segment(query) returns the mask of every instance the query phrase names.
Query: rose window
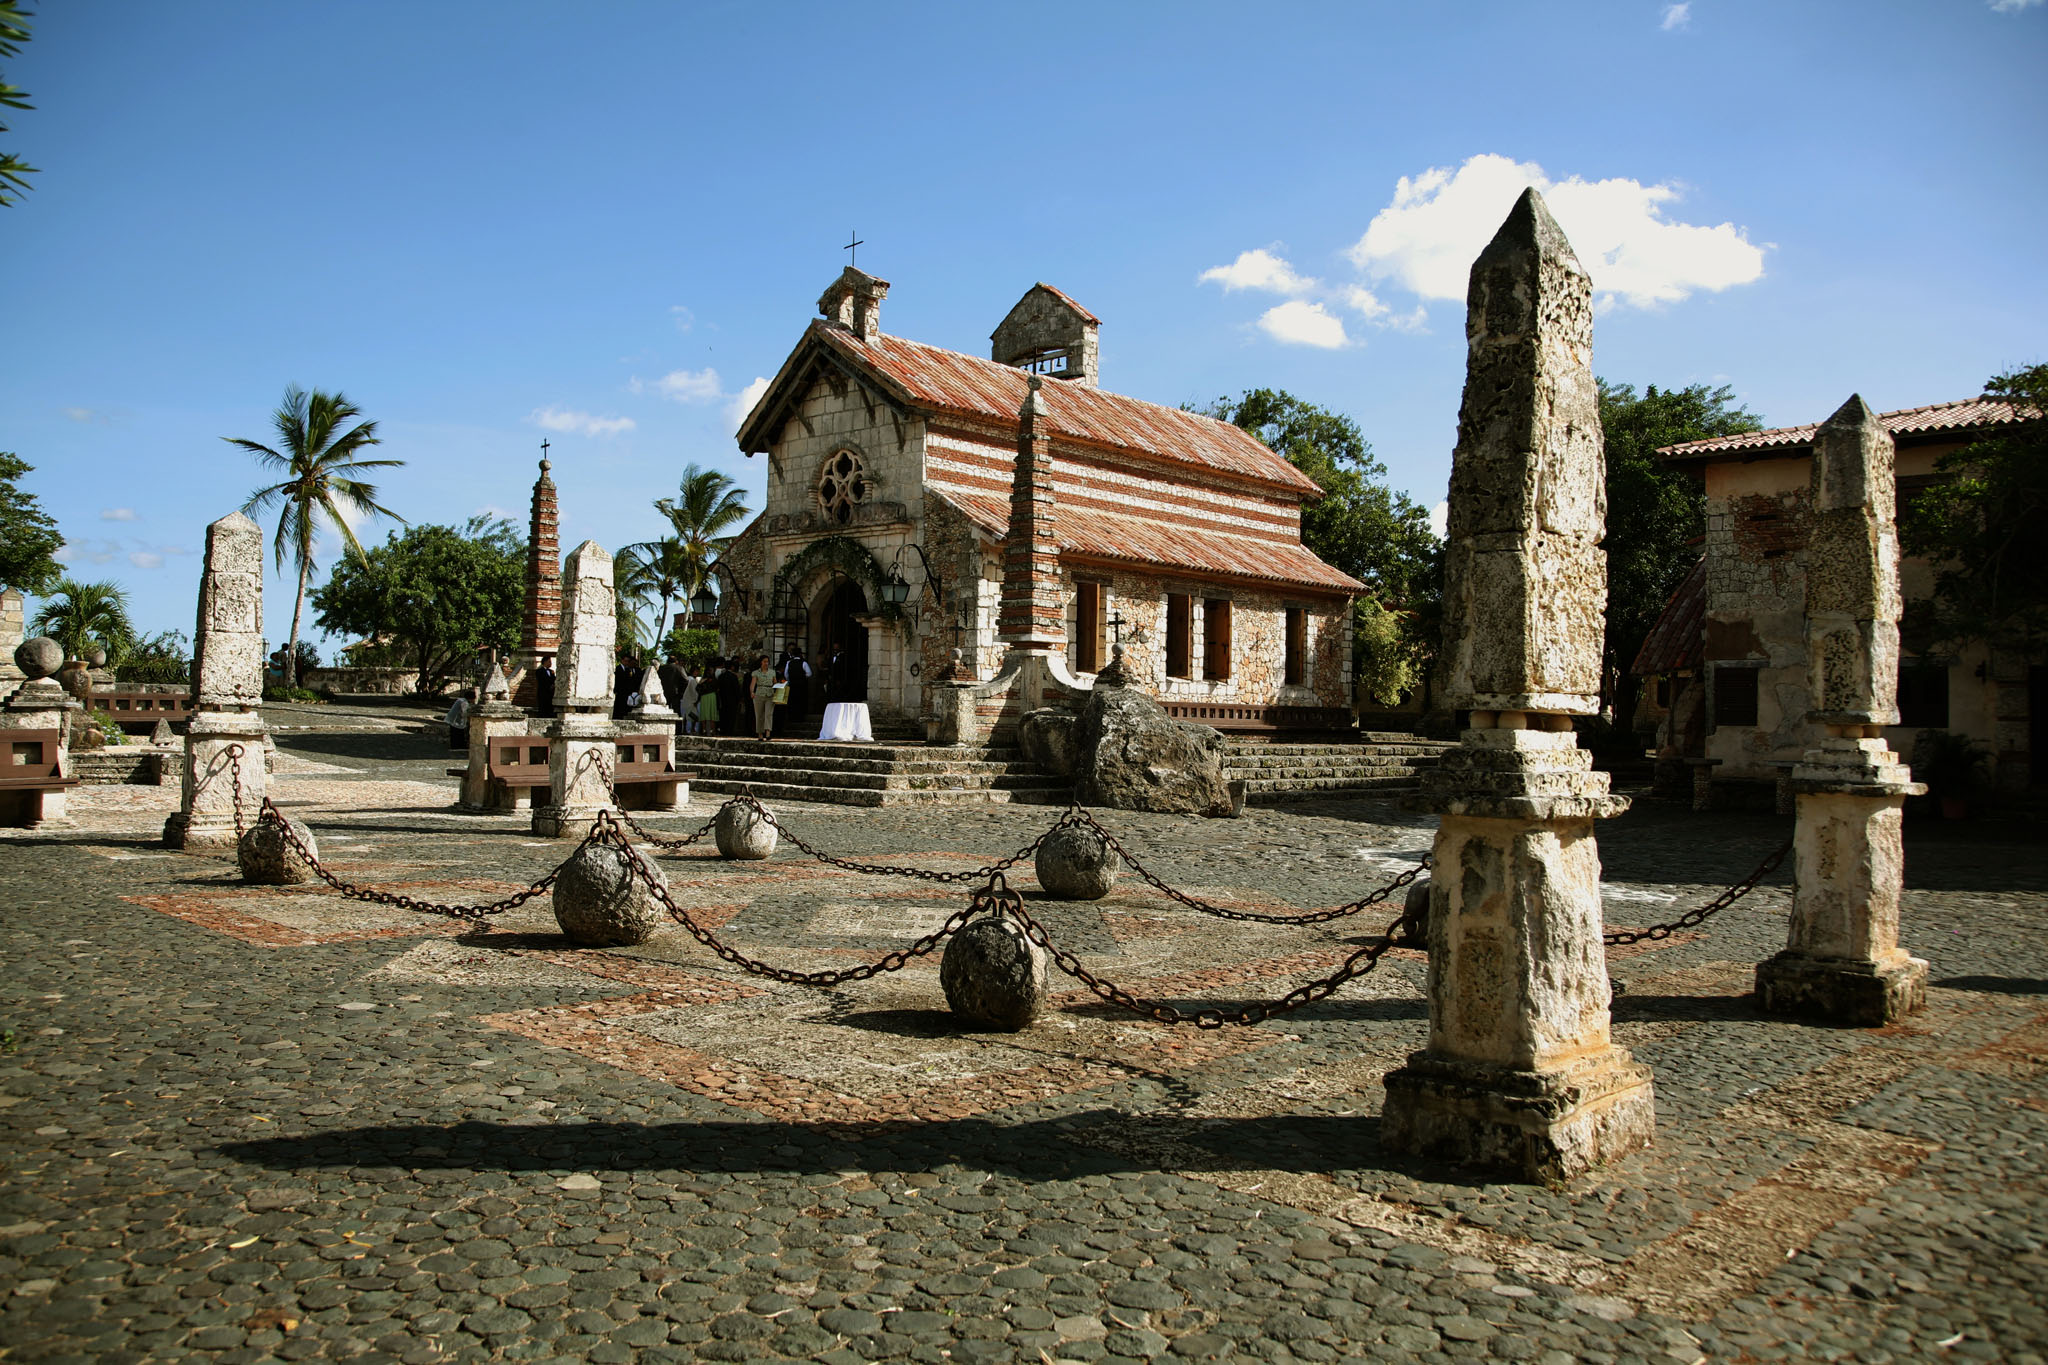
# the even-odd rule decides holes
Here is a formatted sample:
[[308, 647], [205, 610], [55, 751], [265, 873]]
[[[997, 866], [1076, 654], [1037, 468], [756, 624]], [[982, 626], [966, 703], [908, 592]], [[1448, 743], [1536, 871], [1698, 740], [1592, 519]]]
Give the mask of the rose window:
[[840, 450], [827, 460], [818, 488], [818, 496], [821, 509], [826, 518], [846, 525], [852, 520], [855, 509], [867, 499], [873, 485], [859, 457], [850, 451]]

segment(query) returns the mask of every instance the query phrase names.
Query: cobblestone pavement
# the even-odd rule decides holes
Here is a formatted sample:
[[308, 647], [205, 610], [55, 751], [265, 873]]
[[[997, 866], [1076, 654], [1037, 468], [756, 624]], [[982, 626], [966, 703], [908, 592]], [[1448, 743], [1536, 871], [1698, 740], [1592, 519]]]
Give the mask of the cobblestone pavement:
[[[2027, 826], [1913, 829], [1905, 939], [1935, 966], [1929, 1009], [1893, 1030], [1840, 1030], [1761, 1020], [1747, 997], [1752, 965], [1784, 942], [1783, 878], [1693, 933], [1612, 953], [1618, 1038], [1656, 1070], [1656, 1147], [1564, 1188], [1491, 1184], [1379, 1151], [1380, 1076], [1425, 1038], [1421, 958], [1404, 949], [1330, 1000], [1250, 1030], [1170, 1030], [1068, 994], [1054, 1017], [1018, 1036], [953, 1032], [930, 958], [874, 982], [821, 993], [740, 975], [676, 930], [630, 951], [569, 950], [541, 897], [486, 934], [315, 890], [243, 887], [225, 864], [152, 846], [174, 788], [82, 789], [77, 829], [2, 838], [0, 1339], [16, 1360], [917, 1360], [933, 1362], [1394, 1358], [1571, 1361], [2041, 1359], [2048, 1350], [2048, 1085], [2048, 850]], [[344, 876], [444, 901], [487, 901], [533, 881], [568, 851], [510, 819], [455, 815], [444, 743], [377, 727], [283, 735], [274, 791]], [[1235, 823], [1098, 813], [1172, 882], [1220, 903], [1270, 910], [1345, 902], [1411, 865], [1429, 844], [1429, 820], [1365, 802], [1259, 809]], [[1383, 928], [1391, 910], [1299, 930], [1203, 919], [1127, 879], [1106, 902], [1031, 906], [1092, 971], [1177, 1003], [1265, 999], [1336, 964]], [[692, 850], [660, 859], [681, 903], [744, 950], [784, 965], [850, 965], [908, 943], [966, 900], [966, 889], [841, 873], [784, 848], [767, 864], [726, 864]], [[1601, 828], [1610, 928], [1665, 920], [1747, 873], [1789, 830], [1779, 817], [1708, 816], [1647, 804]], [[786, 805], [778, 813], [817, 845], [948, 871], [1024, 845], [1059, 815], [1044, 808], [865, 811]], [[703, 798], [660, 830], [694, 829], [712, 807]]]

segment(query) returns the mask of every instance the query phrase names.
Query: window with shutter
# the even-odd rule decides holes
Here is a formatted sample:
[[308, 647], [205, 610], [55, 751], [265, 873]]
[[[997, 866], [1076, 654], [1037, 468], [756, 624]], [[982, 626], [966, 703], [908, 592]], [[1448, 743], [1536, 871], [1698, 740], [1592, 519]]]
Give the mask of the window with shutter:
[[1100, 670], [1106, 660], [1106, 585], [1099, 582], [1077, 581], [1074, 666], [1077, 672], [1092, 673]]
[[1190, 595], [1169, 593], [1167, 597], [1167, 624], [1166, 675], [1171, 678], [1187, 679], [1191, 673], [1192, 600]]
[[1226, 599], [1210, 599], [1205, 601], [1203, 617], [1205, 642], [1203, 674], [1206, 679], [1215, 681], [1228, 680], [1231, 676], [1232, 635], [1231, 628], [1231, 602]]
[[1306, 674], [1307, 634], [1306, 608], [1288, 606], [1285, 610], [1284, 657], [1284, 683], [1290, 686], [1304, 685]]

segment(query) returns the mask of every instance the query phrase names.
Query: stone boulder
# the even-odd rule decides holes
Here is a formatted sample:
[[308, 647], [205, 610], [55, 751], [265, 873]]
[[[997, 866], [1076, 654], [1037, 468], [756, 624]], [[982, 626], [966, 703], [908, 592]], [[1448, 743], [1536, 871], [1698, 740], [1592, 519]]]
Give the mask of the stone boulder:
[[1078, 727], [1077, 797], [1083, 804], [1130, 810], [1226, 817], [1240, 813], [1223, 772], [1224, 739], [1215, 729], [1172, 720], [1156, 700], [1136, 688], [1103, 686], [1099, 678], [1080, 716]]
[[[295, 885], [315, 881], [316, 875], [305, 858], [287, 839], [276, 820], [260, 821], [241, 836], [236, 849], [238, 866], [244, 881], [260, 885]], [[310, 855], [317, 859], [319, 855], [316, 839], [309, 827], [294, 818], [286, 822]]]
[[1048, 896], [1062, 900], [1099, 900], [1114, 888], [1121, 869], [1121, 860], [1100, 834], [1090, 828], [1069, 826], [1055, 831], [1040, 844], [1035, 856], [1035, 872], [1040, 885]]
[[667, 911], [652, 894], [645, 878], [649, 875], [666, 890], [667, 880], [658, 866], [643, 860], [637, 873], [631, 864], [631, 854], [610, 845], [586, 843], [564, 865], [552, 892], [555, 915], [564, 935], [580, 946], [601, 947], [639, 944], [651, 938], [666, 923]]
[[1074, 776], [1078, 762], [1078, 717], [1070, 711], [1054, 708], [1043, 708], [1026, 713], [1019, 721], [1018, 743], [1025, 759], [1039, 768], [1061, 776]]
[[759, 810], [750, 806], [728, 805], [721, 808], [716, 817], [714, 836], [720, 857], [739, 860], [764, 860], [772, 856], [779, 838], [777, 827]]
[[950, 1009], [967, 1024], [1015, 1033], [1029, 1027], [1043, 1010], [1050, 986], [1047, 954], [1027, 937], [1022, 928], [1007, 918], [980, 918], [950, 938], [941, 961], [940, 979]]

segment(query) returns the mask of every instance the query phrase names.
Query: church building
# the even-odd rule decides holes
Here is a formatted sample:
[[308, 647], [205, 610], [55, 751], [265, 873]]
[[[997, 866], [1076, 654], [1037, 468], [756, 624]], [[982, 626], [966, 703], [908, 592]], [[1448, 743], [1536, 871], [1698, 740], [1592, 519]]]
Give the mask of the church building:
[[[1300, 506], [1321, 495], [1314, 482], [1243, 430], [1211, 418], [1108, 392], [1099, 386], [1099, 319], [1058, 289], [1036, 284], [995, 327], [987, 359], [890, 335], [880, 327], [887, 282], [849, 266], [825, 292], [812, 321], [737, 434], [743, 452], [767, 457], [765, 509], [728, 549], [721, 626], [734, 652], [801, 644], [818, 661], [839, 646], [863, 677], [876, 728], [932, 730], [935, 686], [980, 683], [983, 740], [1011, 726], [1021, 708], [1074, 701], [1121, 644], [1124, 674], [1182, 717], [1228, 728], [1331, 728], [1348, 722], [1351, 691], [1350, 599], [1363, 585], [1319, 560], [1300, 543]], [[1039, 660], [1042, 684], [1003, 692], [1023, 653]]]

